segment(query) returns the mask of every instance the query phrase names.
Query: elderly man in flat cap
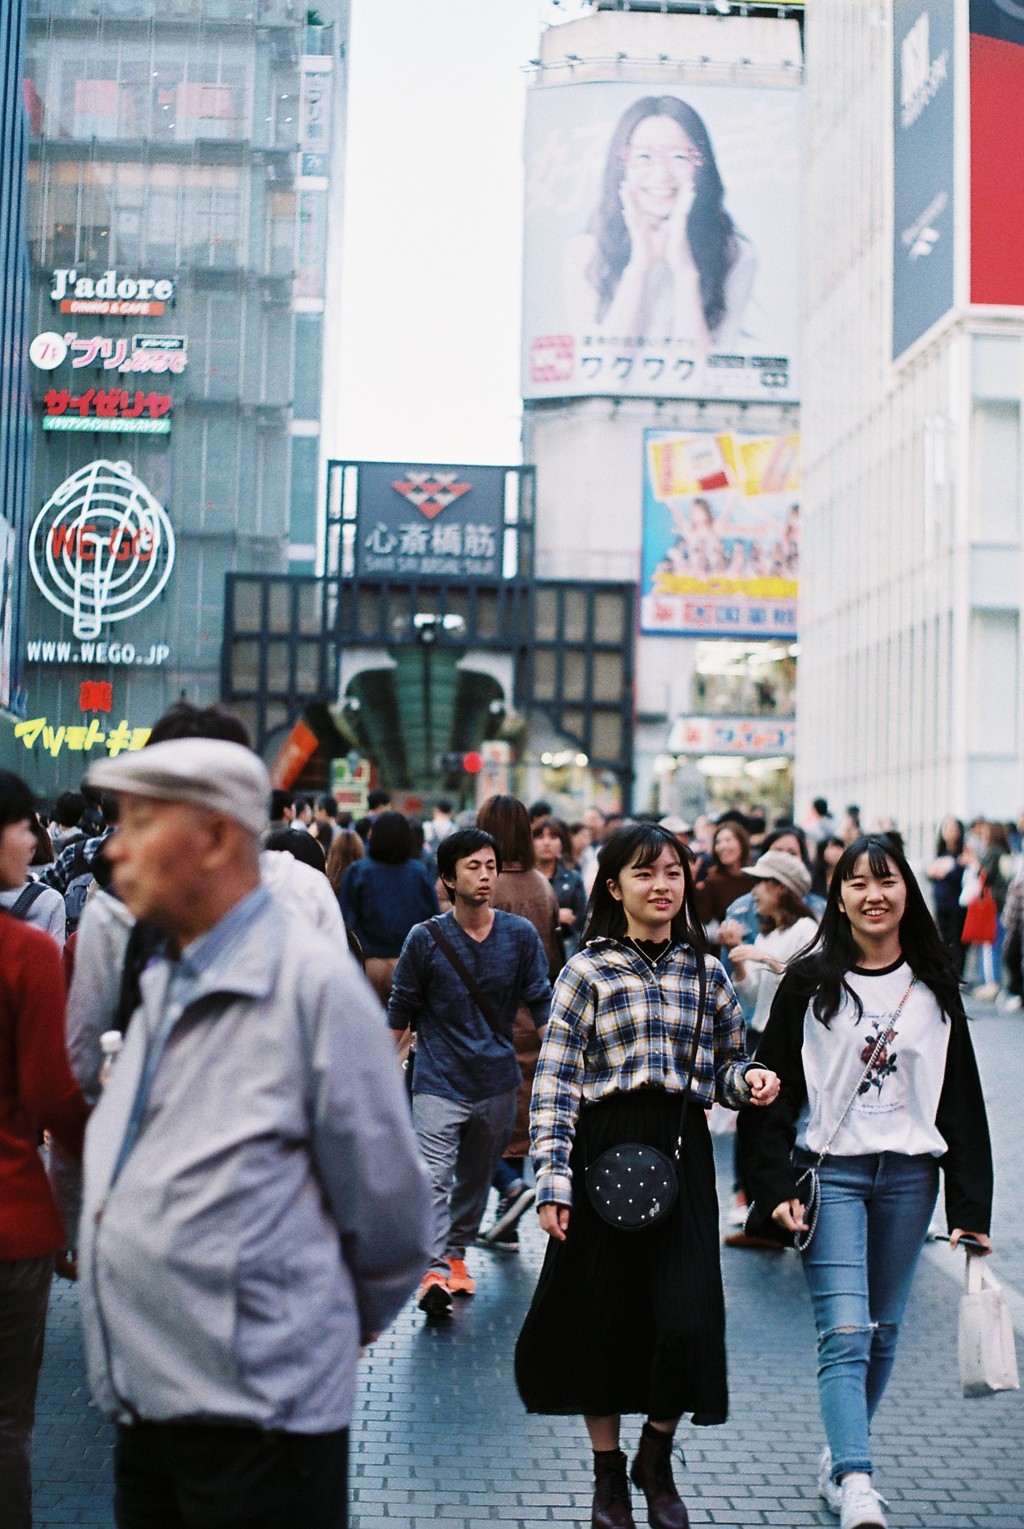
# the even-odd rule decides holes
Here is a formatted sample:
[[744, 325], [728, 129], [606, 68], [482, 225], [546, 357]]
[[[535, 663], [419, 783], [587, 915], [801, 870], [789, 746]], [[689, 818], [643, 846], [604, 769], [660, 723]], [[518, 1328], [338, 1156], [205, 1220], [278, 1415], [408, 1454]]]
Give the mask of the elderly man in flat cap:
[[378, 1006], [350, 961], [319, 934], [287, 914], [260, 883], [259, 850], [271, 787], [257, 756], [236, 743], [189, 737], [95, 764], [89, 779], [119, 796], [119, 828], [107, 847], [115, 889], [132, 914], [166, 930], [169, 950], [142, 977], [142, 1001], [88, 1131], [80, 1256], [82, 1303], [91, 1385], [101, 1409], [117, 1422], [115, 1515], [119, 1529], [294, 1529], [338, 1529], [346, 1523], [347, 1440], [359, 1349], [391, 1321], [417, 1283], [431, 1248], [429, 1200], [400, 1081]]

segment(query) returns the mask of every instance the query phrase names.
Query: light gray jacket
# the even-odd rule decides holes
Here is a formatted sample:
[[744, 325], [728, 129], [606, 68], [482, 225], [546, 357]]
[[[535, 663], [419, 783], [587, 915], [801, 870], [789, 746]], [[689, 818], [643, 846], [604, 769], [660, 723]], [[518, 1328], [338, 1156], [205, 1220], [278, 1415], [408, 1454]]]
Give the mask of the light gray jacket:
[[142, 975], [142, 997], [111, 1079], [90, 1121], [86, 1142], [84, 1204], [79, 1245], [82, 1309], [91, 1386], [102, 1411], [120, 1421], [185, 1419], [248, 1423], [267, 1429], [313, 1433], [347, 1427], [352, 1410], [360, 1335], [381, 1330], [394, 1318], [429, 1263], [432, 1226], [425, 1175], [419, 1161], [394, 1049], [375, 998], [351, 959], [272, 902], [258, 915], [228, 962], [216, 960], [167, 1040], [133, 1149], [111, 1184], [149, 1046], [159, 1024], [171, 967], [162, 961]]

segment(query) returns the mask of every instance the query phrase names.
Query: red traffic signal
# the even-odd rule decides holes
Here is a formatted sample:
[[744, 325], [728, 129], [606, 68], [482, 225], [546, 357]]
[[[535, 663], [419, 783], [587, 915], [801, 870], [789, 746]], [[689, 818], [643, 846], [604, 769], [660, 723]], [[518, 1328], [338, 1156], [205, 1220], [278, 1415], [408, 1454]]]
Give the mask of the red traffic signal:
[[482, 755], [476, 751], [469, 751], [464, 754], [462, 760], [462, 766], [466, 773], [473, 775], [480, 773], [484, 765], [484, 761]]

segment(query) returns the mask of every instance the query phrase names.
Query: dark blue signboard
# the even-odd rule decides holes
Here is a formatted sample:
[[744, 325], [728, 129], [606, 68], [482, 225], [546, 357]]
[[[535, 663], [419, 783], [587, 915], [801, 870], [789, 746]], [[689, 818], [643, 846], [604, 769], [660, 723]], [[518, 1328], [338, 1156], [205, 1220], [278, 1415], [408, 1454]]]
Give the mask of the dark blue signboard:
[[955, 48], [955, 0], [894, 0], [894, 130], [893, 360], [897, 359], [955, 305], [955, 177], [954, 154], [955, 114], [954, 62]]
[[378, 463], [361, 463], [358, 468], [356, 540], [356, 574], [363, 577], [393, 576], [462, 579], [493, 579], [502, 577], [507, 468], [497, 467]]

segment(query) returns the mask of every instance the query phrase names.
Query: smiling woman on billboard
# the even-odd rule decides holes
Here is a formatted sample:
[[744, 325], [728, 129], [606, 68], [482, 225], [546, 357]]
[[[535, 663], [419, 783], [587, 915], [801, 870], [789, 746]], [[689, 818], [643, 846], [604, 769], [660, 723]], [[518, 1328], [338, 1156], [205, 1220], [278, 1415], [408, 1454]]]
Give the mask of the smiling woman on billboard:
[[598, 204], [588, 233], [573, 241], [568, 253], [568, 282], [581, 329], [593, 328], [615, 340], [671, 339], [687, 343], [699, 357], [733, 346], [739, 337], [757, 266], [753, 246], [737, 229], [724, 204], [725, 194], [707, 128], [696, 111], [676, 96], [647, 96], [633, 103], [620, 117], [609, 143]]

